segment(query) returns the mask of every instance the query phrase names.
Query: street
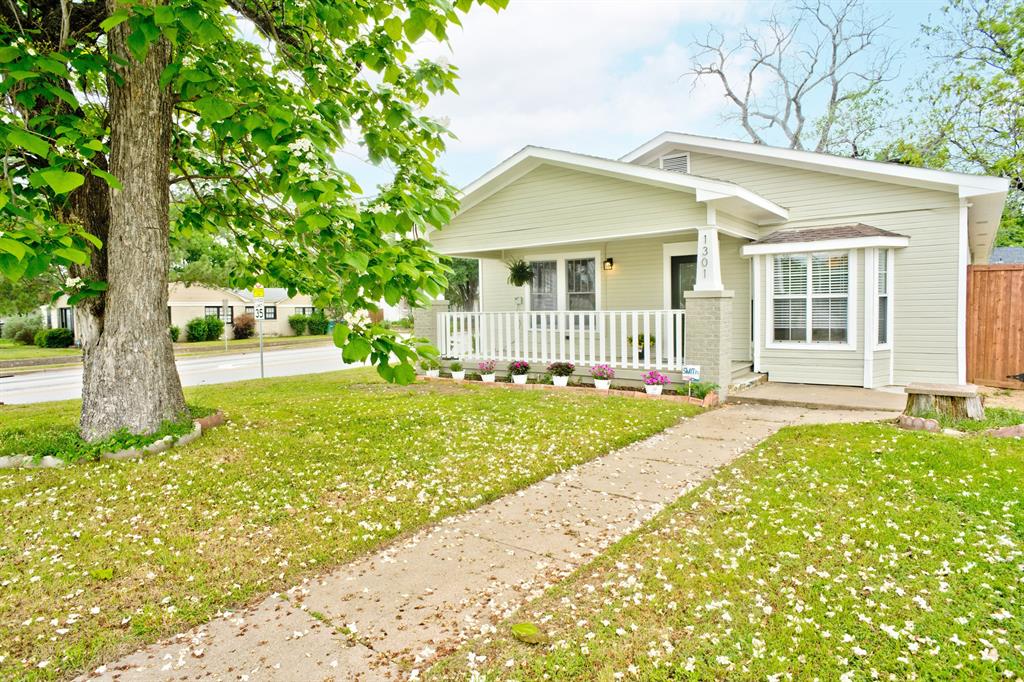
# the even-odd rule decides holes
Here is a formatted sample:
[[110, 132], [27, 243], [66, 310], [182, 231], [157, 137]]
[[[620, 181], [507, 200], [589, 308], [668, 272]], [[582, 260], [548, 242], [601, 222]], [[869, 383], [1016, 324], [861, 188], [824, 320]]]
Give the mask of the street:
[[[82, 380], [81, 368], [31, 372], [0, 380], [0, 401], [10, 404], [28, 403], [79, 398], [81, 394]], [[245, 353], [180, 359], [176, 362], [183, 386], [219, 383], [260, 378], [259, 351]], [[269, 377], [297, 375], [326, 372], [357, 366], [343, 363], [340, 350], [332, 345], [290, 350], [274, 350], [264, 352], [265, 375]]]

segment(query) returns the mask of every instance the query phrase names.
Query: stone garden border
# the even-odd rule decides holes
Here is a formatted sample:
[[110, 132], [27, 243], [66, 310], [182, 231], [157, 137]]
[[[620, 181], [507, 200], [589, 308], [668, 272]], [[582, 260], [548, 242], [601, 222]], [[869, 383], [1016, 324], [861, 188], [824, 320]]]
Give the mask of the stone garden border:
[[[177, 437], [169, 435], [148, 445], [138, 448], [130, 448], [114, 452], [101, 453], [100, 459], [110, 461], [136, 459], [170, 450], [171, 448], [189, 444], [211, 429], [224, 424], [226, 420], [222, 411], [217, 412], [193, 421], [193, 430], [186, 434]], [[36, 462], [32, 456], [23, 454], [0, 457], [0, 469], [25, 468], [58, 468], [68, 465], [65, 461], [53, 456], [45, 456]]]
[[572, 392], [591, 395], [613, 395], [630, 398], [649, 400], [663, 400], [686, 403], [708, 408], [717, 406], [719, 401], [717, 392], [711, 392], [703, 399], [674, 394], [651, 395], [641, 391], [612, 388], [606, 391], [596, 389], [592, 386], [571, 386], [561, 387], [545, 384], [517, 384], [510, 382], [486, 382], [467, 379], [458, 381], [447, 377], [430, 377], [419, 374], [418, 379], [429, 382], [446, 383], [456, 385], [469, 385], [512, 390], [549, 390], [557, 392]]
[[1002, 438], [1024, 438], [1024, 424], [990, 429], [974, 432], [966, 432], [948, 428], [942, 428], [938, 421], [934, 419], [912, 416], [904, 414], [897, 419], [897, 426], [902, 429], [916, 431], [923, 431], [933, 433], [940, 433], [956, 437], [983, 436]]

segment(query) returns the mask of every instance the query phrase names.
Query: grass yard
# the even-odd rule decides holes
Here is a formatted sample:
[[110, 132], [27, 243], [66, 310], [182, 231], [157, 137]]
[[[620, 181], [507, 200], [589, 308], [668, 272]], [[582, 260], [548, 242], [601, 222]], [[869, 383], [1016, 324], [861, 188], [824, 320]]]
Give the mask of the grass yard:
[[[264, 337], [264, 349], [276, 346], [300, 346], [308, 344], [321, 344], [331, 342], [331, 335], [318, 335], [304, 336], [282, 336]], [[218, 349], [223, 350], [225, 344], [223, 339], [208, 341], [188, 342], [182, 336], [180, 341], [174, 344], [175, 355], [179, 356], [187, 354], [191, 351], [207, 351], [211, 349]], [[259, 338], [257, 333], [252, 338], [244, 339], [228, 339], [227, 346], [229, 350], [240, 349], [246, 349], [259, 346]]]
[[22, 345], [8, 339], [0, 339], [0, 361], [13, 360], [29, 360], [41, 358], [64, 357], [76, 358], [81, 354], [80, 350], [73, 348], [58, 349], [54, 348], [42, 348], [32, 345]]
[[[0, 679], [68, 678], [145, 643], [212, 618], [219, 610], [243, 604], [334, 566], [422, 526], [506, 494], [562, 469], [655, 433], [697, 409], [667, 401], [638, 402], [624, 398], [444, 385], [393, 386], [381, 383], [373, 370], [360, 370], [185, 389], [188, 402], [224, 410], [230, 421], [189, 446], [135, 462], [86, 463], [60, 470], [0, 470], [0, 499], [4, 522], [0, 528]], [[77, 419], [78, 402], [0, 407], [0, 427], [67, 428]]]
[[902, 431], [886, 424], [788, 428], [664, 511], [657, 519], [520, 613], [510, 624], [525, 621], [539, 625], [550, 639], [536, 647], [514, 641], [507, 627], [472, 643], [432, 668], [430, 679], [531, 680], [789, 680], [1020, 679], [1024, 671], [1024, 445], [1020, 441], [985, 438], [962, 439]]

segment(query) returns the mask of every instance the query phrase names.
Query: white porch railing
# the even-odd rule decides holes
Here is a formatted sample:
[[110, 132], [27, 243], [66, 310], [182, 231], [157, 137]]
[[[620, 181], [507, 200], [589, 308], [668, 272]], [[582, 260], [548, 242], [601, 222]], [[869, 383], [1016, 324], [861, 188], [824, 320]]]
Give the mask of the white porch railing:
[[438, 343], [442, 355], [468, 360], [491, 359], [498, 361], [525, 360], [532, 363], [567, 361], [583, 367], [604, 363], [617, 367], [649, 370], [680, 371], [685, 361], [684, 334], [684, 310], [634, 310], [616, 311], [448, 312], [438, 314]]

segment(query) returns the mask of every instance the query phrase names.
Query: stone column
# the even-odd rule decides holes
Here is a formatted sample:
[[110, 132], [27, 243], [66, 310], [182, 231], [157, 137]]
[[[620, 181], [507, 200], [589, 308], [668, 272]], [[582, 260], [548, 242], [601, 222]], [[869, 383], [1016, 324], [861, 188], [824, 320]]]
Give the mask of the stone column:
[[686, 303], [684, 349], [686, 364], [700, 365], [701, 381], [709, 381], [719, 385], [719, 395], [722, 401], [726, 400], [731, 379], [732, 302], [735, 292], [724, 290], [711, 291], [689, 291], [684, 294]]
[[437, 323], [438, 314], [449, 311], [449, 301], [442, 299], [432, 301], [427, 307], [413, 308], [413, 334], [418, 337], [426, 338], [431, 344], [437, 346], [443, 356], [446, 350], [440, 347], [440, 342]]

